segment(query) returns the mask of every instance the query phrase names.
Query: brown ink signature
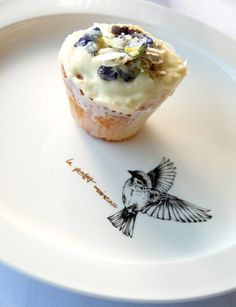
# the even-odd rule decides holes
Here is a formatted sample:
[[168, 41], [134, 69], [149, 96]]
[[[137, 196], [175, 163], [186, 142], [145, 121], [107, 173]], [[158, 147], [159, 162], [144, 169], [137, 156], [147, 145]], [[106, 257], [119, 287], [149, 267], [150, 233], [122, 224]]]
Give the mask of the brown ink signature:
[[108, 197], [104, 191], [99, 188], [96, 182], [92, 176], [88, 173], [84, 172], [81, 168], [77, 166], [75, 167], [72, 166], [74, 159], [72, 158], [67, 160], [66, 161], [67, 165], [68, 165], [71, 167], [73, 167], [72, 172], [73, 172], [77, 173], [80, 177], [88, 183], [92, 183], [94, 185], [92, 185], [98, 195], [99, 195], [108, 203], [112, 206], [116, 208], [117, 208], [116, 202], [115, 204], [109, 197]]

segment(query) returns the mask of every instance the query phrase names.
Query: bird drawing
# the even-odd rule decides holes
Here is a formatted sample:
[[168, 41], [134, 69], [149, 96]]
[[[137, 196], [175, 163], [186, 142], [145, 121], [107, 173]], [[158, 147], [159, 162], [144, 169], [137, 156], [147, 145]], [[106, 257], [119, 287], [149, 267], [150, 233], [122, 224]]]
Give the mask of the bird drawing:
[[131, 178], [128, 179], [123, 186], [122, 199], [124, 206], [122, 210], [107, 218], [108, 220], [125, 235], [129, 237], [133, 236], [136, 217], [139, 212], [158, 219], [165, 220], [171, 220], [184, 223], [188, 223], [205, 222], [213, 217], [209, 214], [210, 210], [198, 206], [167, 193], [172, 186], [176, 175], [176, 168], [173, 163], [169, 159], [163, 158], [160, 164], [155, 168], [147, 173], [139, 170], [135, 171], [127, 171], [131, 174]]

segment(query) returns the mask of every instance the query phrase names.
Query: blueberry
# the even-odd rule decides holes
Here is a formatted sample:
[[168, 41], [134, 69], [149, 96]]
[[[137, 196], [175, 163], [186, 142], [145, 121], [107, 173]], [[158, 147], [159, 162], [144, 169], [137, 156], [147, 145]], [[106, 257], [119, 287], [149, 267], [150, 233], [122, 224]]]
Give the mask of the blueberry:
[[91, 36], [88, 34], [86, 34], [81, 37], [79, 39], [74, 45], [74, 47], [84, 46], [88, 44], [88, 42], [91, 42], [93, 40]]
[[117, 36], [121, 35], [121, 33], [128, 34], [129, 34], [129, 28], [126, 26], [122, 26], [122, 27], [114, 25], [113, 25], [111, 29], [111, 32]]
[[131, 81], [135, 79], [136, 75], [134, 71], [135, 70], [131, 70], [125, 71], [121, 69], [118, 69], [118, 74], [121, 79], [126, 82], [127, 82]]
[[150, 45], [153, 44], [153, 39], [151, 37], [147, 36], [145, 36], [146, 40], [146, 44]]
[[79, 39], [74, 45], [74, 47], [85, 46], [90, 42], [92, 42], [96, 43], [96, 42], [102, 35], [102, 34], [101, 30], [97, 27], [94, 28], [90, 30], [90, 32], [85, 34], [81, 37]]
[[131, 35], [136, 35], [140, 33], [142, 33], [137, 29], [131, 29], [127, 26], [123, 26], [113, 25], [111, 29], [111, 32], [116, 36], [118, 36], [122, 34], [123, 32], [126, 35], [130, 34]]
[[102, 65], [98, 68], [98, 71], [97, 72], [101, 79], [108, 81], [112, 81], [117, 79], [118, 75], [118, 73], [115, 67]]

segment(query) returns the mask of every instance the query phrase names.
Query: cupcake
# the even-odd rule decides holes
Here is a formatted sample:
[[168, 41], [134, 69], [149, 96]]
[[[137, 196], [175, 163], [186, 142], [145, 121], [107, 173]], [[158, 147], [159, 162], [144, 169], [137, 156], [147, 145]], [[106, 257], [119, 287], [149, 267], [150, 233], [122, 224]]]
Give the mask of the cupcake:
[[176, 88], [186, 74], [186, 68], [180, 57], [170, 48], [168, 44], [154, 37], [149, 33], [137, 26], [127, 24], [100, 24], [96, 23], [91, 27], [85, 30], [76, 31], [67, 37], [61, 47], [59, 55], [63, 76], [73, 116], [83, 129], [93, 136], [108, 141], [119, 141], [127, 139], [133, 136], [141, 129], [148, 118]]

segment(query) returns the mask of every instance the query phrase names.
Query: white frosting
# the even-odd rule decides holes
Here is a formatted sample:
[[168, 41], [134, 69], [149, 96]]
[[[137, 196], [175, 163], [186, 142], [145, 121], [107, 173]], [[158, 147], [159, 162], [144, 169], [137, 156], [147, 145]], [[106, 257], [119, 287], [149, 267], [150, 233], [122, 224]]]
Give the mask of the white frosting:
[[[107, 81], [100, 78], [97, 72], [100, 65], [113, 66], [118, 65], [113, 60], [117, 55], [117, 51], [111, 48], [101, 49], [97, 55], [93, 56], [83, 47], [73, 47], [78, 40], [86, 31], [81, 30], [73, 33], [67, 36], [63, 44], [59, 53], [59, 58], [64, 68], [67, 77], [78, 87], [82, 90], [86, 97], [90, 97], [98, 104], [102, 105], [119, 112], [130, 113], [134, 110], [139, 108], [144, 105], [145, 101], [157, 97], [172, 93], [178, 84], [186, 74], [186, 69], [184, 64], [178, 56], [163, 43], [159, 49], [162, 55], [163, 65], [163, 69], [167, 74], [159, 77], [153, 80], [143, 72], [140, 72], [136, 78], [130, 82], [125, 82], [121, 79], [117, 79], [112, 81]], [[111, 26], [104, 24], [96, 24], [101, 30], [104, 36], [112, 36], [108, 30]], [[78, 74], [84, 79], [78, 79]]]

